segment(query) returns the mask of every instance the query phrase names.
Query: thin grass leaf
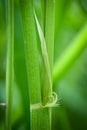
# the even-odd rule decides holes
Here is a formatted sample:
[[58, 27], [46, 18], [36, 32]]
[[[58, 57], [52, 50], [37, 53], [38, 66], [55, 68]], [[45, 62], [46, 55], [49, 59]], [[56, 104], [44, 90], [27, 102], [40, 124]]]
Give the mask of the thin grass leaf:
[[34, 14], [36, 22], [37, 28], [39, 35], [39, 36], [41, 43], [42, 57], [43, 58], [46, 71], [47, 76], [48, 74], [48, 78], [51, 88], [52, 86], [51, 75], [49, 62], [47, 48], [46, 47], [46, 43], [43, 32], [42, 31], [41, 27], [37, 18], [35, 11], [34, 10]]

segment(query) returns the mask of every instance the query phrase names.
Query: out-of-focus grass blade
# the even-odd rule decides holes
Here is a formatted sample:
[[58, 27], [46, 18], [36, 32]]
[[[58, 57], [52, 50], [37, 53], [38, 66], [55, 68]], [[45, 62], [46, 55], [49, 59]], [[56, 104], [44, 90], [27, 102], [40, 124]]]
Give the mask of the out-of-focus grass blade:
[[5, 32], [6, 26], [5, 21], [5, 17], [3, 17], [4, 15], [4, 7], [2, 1], [0, 0], [0, 56], [3, 52], [4, 46], [6, 39], [6, 30]]
[[53, 80], [55, 84], [59, 79], [63, 77], [65, 73], [69, 70], [70, 66], [72, 66], [72, 65], [75, 61], [80, 55], [83, 50], [84, 50], [87, 45], [87, 23], [83, 28], [78, 34], [75, 39], [74, 39], [70, 45], [65, 51], [57, 62], [55, 63], [53, 71]]
[[[28, 82], [27, 75], [26, 64], [25, 59], [24, 44], [23, 34], [22, 30], [23, 32], [22, 28], [21, 17], [18, 11], [15, 8], [15, 27], [14, 31], [15, 39], [14, 43], [15, 41], [14, 50], [14, 65], [15, 77], [19, 91], [20, 91], [22, 102], [23, 113], [22, 114], [24, 115], [24, 119], [25, 129], [28, 130], [30, 129], [29, 122], [30, 124], [30, 110], [29, 112], [30, 106], [29, 91]], [[19, 116], [22, 116], [21, 113], [22, 112], [19, 112]], [[21, 111], [21, 108], [18, 108], [18, 111]], [[15, 114], [14, 118], [16, 116]]]
[[59, 1], [55, 0], [55, 39], [58, 39], [58, 36], [60, 32], [61, 28], [63, 25], [64, 20], [66, 12], [66, 10], [71, 1], [69, 0], [65, 1], [67, 0], [63, 0]]
[[7, 106], [6, 111], [6, 130], [11, 130], [12, 120], [12, 94], [13, 82], [14, 70], [14, 66], [13, 68], [14, 64], [14, 0], [7, 0], [7, 4], [6, 2], [7, 6], [7, 61], [6, 76], [6, 102]]

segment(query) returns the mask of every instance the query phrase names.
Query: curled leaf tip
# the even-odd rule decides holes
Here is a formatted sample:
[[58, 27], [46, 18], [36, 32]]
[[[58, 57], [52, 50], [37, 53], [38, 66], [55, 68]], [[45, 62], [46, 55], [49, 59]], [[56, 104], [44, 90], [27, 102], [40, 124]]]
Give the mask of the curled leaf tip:
[[51, 93], [53, 94], [49, 96], [49, 101], [46, 105], [47, 107], [51, 107], [55, 106], [58, 100], [58, 97], [56, 93], [54, 92]]

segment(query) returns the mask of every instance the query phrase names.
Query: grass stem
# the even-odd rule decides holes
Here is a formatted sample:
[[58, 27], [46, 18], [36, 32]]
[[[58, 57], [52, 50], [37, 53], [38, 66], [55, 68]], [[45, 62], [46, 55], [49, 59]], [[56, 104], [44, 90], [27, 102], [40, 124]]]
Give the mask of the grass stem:
[[[40, 82], [39, 67], [38, 54], [36, 38], [35, 23], [34, 18], [33, 5], [33, 1], [31, 0], [20, 0], [21, 9], [22, 15], [23, 26], [24, 34], [25, 50], [26, 62], [27, 72], [29, 88], [30, 100], [30, 104], [31, 102], [30, 106], [33, 106], [31, 105], [35, 104], [41, 103], [41, 97]], [[36, 109], [32, 110], [31, 108], [30, 113], [31, 130], [39, 130], [40, 126], [38, 124], [39, 117], [40, 115], [40, 111], [38, 110], [34, 110]]]

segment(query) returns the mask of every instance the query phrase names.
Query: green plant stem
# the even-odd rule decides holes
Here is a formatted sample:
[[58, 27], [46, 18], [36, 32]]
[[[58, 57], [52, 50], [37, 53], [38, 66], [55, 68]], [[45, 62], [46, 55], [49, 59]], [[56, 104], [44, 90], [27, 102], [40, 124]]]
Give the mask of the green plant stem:
[[7, 61], [6, 76], [6, 105], [7, 103], [6, 112], [6, 130], [11, 130], [11, 127], [12, 123], [11, 125], [12, 117], [12, 91], [13, 85], [14, 71], [13, 73], [14, 69], [14, 0], [8, 0], [7, 3], [7, 19], [8, 17], [7, 22]]
[[45, 27], [45, 36], [47, 48], [49, 60], [50, 68], [52, 74], [53, 63], [54, 51], [54, 23], [55, 19], [54, 21], [55, 15], [55, 4], [54, 0], [46, 0], [46, 12]]
[[[47, 89], [45, 89], [41, 89], [44, 90], [45, 90], [44, 97], [45, 95], [44, 100], [46, 96], [47, 98], [46, 102], [43, 102], [43, 97], [42, 100], [42, 107], [43, 107], [45, 108], [41, 110], [41, 114], [42, 116], [40, 117], [43, 117], [44, 114], [44, 118], [42, 118], [41, 122], [42, 124], [42, 121], [44, 125], [45, 123], [44, 127], [41, 127], [41, 129], [49, 129], [47, 130], [51, 129], [51, 113], [50, 109], [51, 111], [50, 107], [52, 107], [54, 105], [56, 97], [57, 96], [52, 93], [53, 95], [50, 94], [50, 96], [47, 90], [48, 89], [49, 90], [50, 88], [51, 87], [52, 87], [51, 75], [50, 70], [48, 55], [46, 47], [46, 43], [45, 40], [44, 35], [39, 22], [37, 18], [36, 13], [34, 13], [35, 15], [36, 24], [39, 36], [41, 43], [42, 57], [43, 64], [42, 65], [43, 69], [42, 67], [43, 73], [42, 71], [43, 75], [42, 82], [43, 83], [42, 85], [42, 87], [44, 88], [45, 86], [43, 86], [43, 84], [47, 87]], [[47, 77], [46, 80], [45, 79], [44, 81], [45, 77]], [[45, 68], [45, 72], [44, 70]]]
[[87, 23], [72, 42], [70, 45], [65, 51], [58, 61], [55, 63], [53, 71], [53, 78], [54, 84], [63, 77], [72, 65], [81, 54], [82, 51], [83, 53], [83, 51], [87, 45]]
[[[48, 55], [49, 64], [51, 75], [52, 77], [52, 70], [53, 60], [54, 40], [54, 1], [52, 0], [42, 0], [42, 5], [43, 21], [43, 31], [46, 42], [46, 44]], [[46, 69], [44, 64], [43, 62], [42, 69], [42, 86], [41, 84], [42, 91], [42, 104], [45, 105], [46, 105], [47, 102], [49, 102], [49, 96], [52, 95], [52, 84], [50, 84], [47, 74]], [[45, 128], [42, 130], [51, 130], [51, 108], [44, 108], [44, 115], [46, 118], [47, 119], [43, 118], [46, 120], [43, 120], [43, 122], [45, 125]], [[44, 123], [47, 122], [49, 123], [47, 124]], [[51, 76], [51, 80], [52, 82], [52, 78]]]
[[42, 12], [42, 22], [43, 20], [42, 25], [43, 23], [42, 30], [43, 28], [43, 33], [45, 33], [45, 21], [46, 15], [45, 17], [46, 12], [46, 8], [45, 3], [46, 5], [46, 0], [41, 0], [41, 4]]
[[[34, 103], [35, 104], [41, 103], [41, 94], [40, 85], [39, 68], [38, 55], [36, 39], [35, 24], [34, 20], [33, 7], [33, 1], [31, 0], [20, 0], [21, 9], [23, 22], [24, 35], [25, 45], [25, 51], [27, 70], [28, 80], [29, 88], [31, 107]], [[31, 129], [32, 130], [39, 130], [39, 126], [40, 127], [37, 122], [40, 115], [39, 112], [40, 114], [39, 110], [31, 109], [30, 113]]]
[[24, 34], [25, 50], [26, 59], [27, 69], [28, 78], [30, 90], [30, 100], [32, 104], [37, 103], [41, 101], [40, 88], [40, 84], [39, 69], [38, 55], [37, 48], [36, 40], [35, 27], [34, 22], [33, 9], [32, 0], [21, 0], [22, 17], [23, 19]]
[[[45, 30], [44, 34], [46, 42], [47, 49], [49, 62], [51, 75], [52, 76], [53, 61], [54, 53], [54, 25], [55, 11], [55, 7], [54, 9], [55, 5], [54, 0], [46, 0], [46, 5], [45, 10], [46, 8], [45, 17]], [[52, 86], [49, 86], [50, 84], [49, 85], [47, 79], [45, 79], [45, 83], [43, 87], [44, 88], [43, 93], [43, 102], [44, 100], [44, 93], [47, 92], [47, 96], [52, 95]], [[51, 108], [48, 108], [47, 112], [48, 110], [48, 117], [50, 120], [49, 121], [49, 125], [48, 130], [51, 130]], [[46, 89], [49, 88], [48, 90]], [[47, 98], [49, 99], [48, 96]]]
[[[54, 12], [55, 8], [54, 10], [55, 5], [53, 0], [47, 0], [43, 2], [43, 0], [42, 0], [42, 4], [46, 7], [42, 7], [46, 9], [43, 10], [45, 11], [43, 15], [45, 14], [44, 18], [44, 22], [43, 22], [45, 27], [43, 28], [45, 28], [44, 33], [45, 38], [46, 42], [46, 44], [48, 55], [50, 69], [51, 75], [51, 82], [52, 80], [52, 71], [53, 63], [53, 59], [54, 51], [53, 53], [54, 47], [54, 17], [55, 13]], [[51, 96], [52, 94], [52, 83], [51, 85], [48, 79], [46, 74], [46, 70], [44, 66], [44, 65], [43, 63], [42, 70], [42, 100], [43, 104], [46, 104], [48, 102], [50, 94]]]

